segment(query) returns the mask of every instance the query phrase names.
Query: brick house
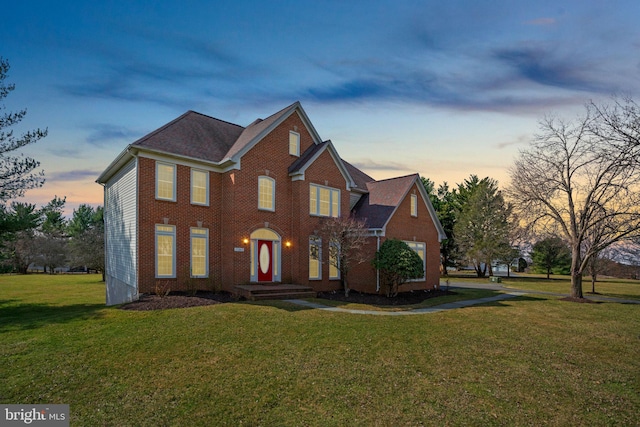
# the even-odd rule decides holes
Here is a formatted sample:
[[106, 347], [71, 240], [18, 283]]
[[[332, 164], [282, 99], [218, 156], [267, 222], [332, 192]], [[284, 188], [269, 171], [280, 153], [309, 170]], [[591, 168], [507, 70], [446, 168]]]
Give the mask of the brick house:
[[[259, 119], [244, 127], [190, 111], [131, 144], [110, 164], [96, 181], [104, 186], [107, 305], [134, 301], [140, 293], [152, 293], [160, 280], [172, 290], [185, 290], [186, 283], [204, 289], [217, 288], [233, 292], [235, 285], [269, 283], [308, 285], [315, 291], [340, 289], [339, 271], [328, 262], [328, 244], [317, 236], [322, 218], [354, 215], [366, 222], [370, 235], [366, 249], [372, 258], [379, 244], [386, 238], [393, 237], [404, 240], [421, 255], [425, 268], [425, 278], [404, 285], [400, 290], [428, 289], [438, 285], [440, 257], [439, 242], [446, 236], [417, 174], [377, 181], [340, 158], [332, 142], [322, 140], [300, 104], [297, 102], [263, 120]], [[368, 262], [354, 268], [349, 278], [351, 289], [375, 293], [379, 288], [376, 272]]]

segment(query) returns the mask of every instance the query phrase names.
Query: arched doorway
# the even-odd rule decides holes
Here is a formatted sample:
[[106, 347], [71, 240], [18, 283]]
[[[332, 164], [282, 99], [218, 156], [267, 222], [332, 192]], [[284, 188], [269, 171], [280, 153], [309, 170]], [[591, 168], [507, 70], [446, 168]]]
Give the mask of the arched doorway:
[[271, 229], [262, 228], [254, 231], [250, 234], [251, 275], [251, 282], [281, 282], [281, 237]]

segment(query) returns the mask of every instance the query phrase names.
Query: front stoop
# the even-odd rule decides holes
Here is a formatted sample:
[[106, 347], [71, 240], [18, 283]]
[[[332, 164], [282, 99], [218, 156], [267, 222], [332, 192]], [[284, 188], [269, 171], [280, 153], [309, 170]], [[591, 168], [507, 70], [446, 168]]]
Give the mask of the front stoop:
[[234, 290], [236, 295], [244, 298], [250, 301], [266, 300], [273, 299], [279, 300], [288, 299], [295, 299], [314, 298], [318, 295], [311, 287], [307, 286], [291, 284], [253, 284], [249, 285], [235, 285]]

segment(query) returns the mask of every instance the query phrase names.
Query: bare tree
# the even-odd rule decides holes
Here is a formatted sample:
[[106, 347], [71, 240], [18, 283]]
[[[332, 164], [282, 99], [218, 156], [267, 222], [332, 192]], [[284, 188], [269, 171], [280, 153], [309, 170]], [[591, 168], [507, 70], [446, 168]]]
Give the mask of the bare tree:
[[350, 290], [348, 282], [348, 273], [353, 266], [367, 261], [364, 247], [367, 243], [367, 229], [364, 222], [350, 216], [351, 217], [329, 218], [323, 220], [319, 233], [329, 244], [329, 264], [340, 272], [340, 277], [346, 297]]
[[572, 254], [571, 275], [571, 297], [582, 298], [582, 276], [591, 258], [604, 249], [616, 243], [630, 239], [640, 234], [640, 109], [631, 99], [615, 100], [612, 105], [587, 104], [585, 115], [575, 121], [566, 121], [553, 117], [547, 117], [540, 122], [541, 133], [536, 135], [529, 148], [521, 151], [519, 157], [510, 171], [511, 181], [508, 193], [520, 217], [538, 232], [560, 236], [570, 244]]

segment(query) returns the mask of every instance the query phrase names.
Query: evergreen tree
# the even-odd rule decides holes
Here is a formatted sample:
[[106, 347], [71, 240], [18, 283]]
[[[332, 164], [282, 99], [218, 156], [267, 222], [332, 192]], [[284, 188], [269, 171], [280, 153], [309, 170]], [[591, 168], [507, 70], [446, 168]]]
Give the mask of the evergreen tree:
[[[44, 183], [44, 175], [42, 171], [34, 172], [39, 166], [39, 162], [32, 158], [21, 155], [10, 155], [15, 151], [29, 144], [34, 143], [47, 135], [47, 130], [36, 129], [15, 137], [12, 130], [6, 130], [21, 121], [27, 113], [26, 109], [15, 112], [5, 112], [6, 107], [0, 103], [0, 201], [6, 201], [23, 195], [26, 190], [39, 187]], [[3, 83], [10, 67], [8, 61], [0, 57], [0, 102], [6, 97], [15, 89], [15, 85]]]

